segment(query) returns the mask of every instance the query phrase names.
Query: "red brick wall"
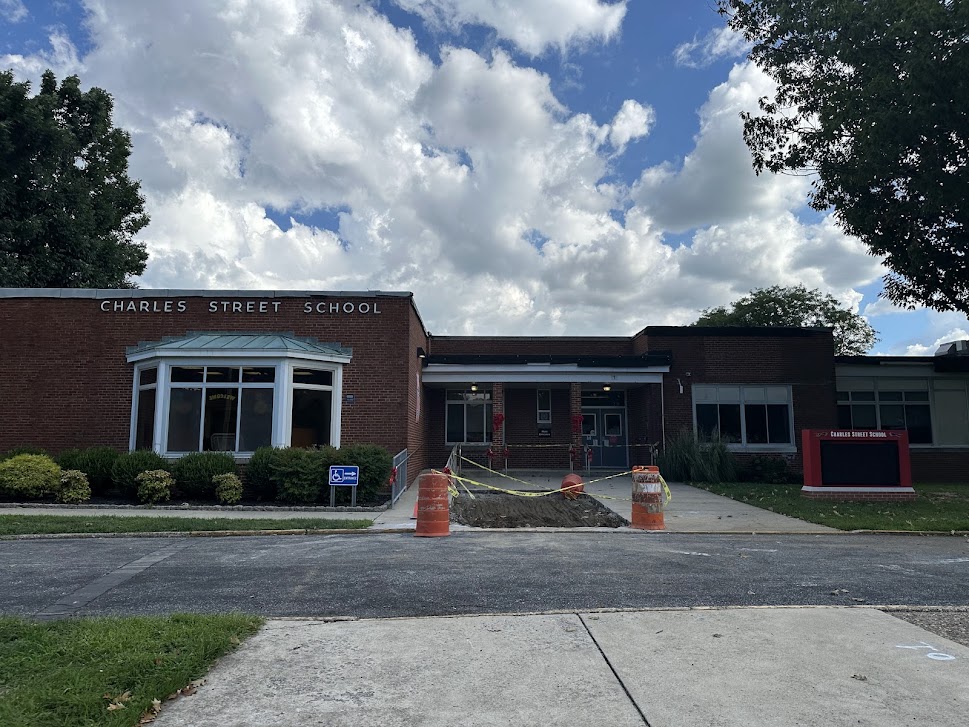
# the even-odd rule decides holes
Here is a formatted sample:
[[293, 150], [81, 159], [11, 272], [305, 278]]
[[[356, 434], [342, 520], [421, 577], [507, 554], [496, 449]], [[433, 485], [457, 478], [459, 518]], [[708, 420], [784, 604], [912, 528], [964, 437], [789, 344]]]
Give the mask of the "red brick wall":
[[[505, 388], [506, 420], [505, 424], [510, 454], [508, 467], [517, 469], [530, 468], [569, 470], [569, 448], [571, 441], [569, 388], [551, 388], [551, 423], [539, 425], [537, 421], [537, 388]], [[539, 437], [538, 432], [540, 426], [551, 429], [551, 437]]]
[[[177, 295], [169, 299], [153, 297], [133, 298], [163, 307], [165, 300], [185, 300], [185, 312], [117, 312], [100, 310], [101, 301], [93, 298], [0, 298], [0, 423], [0, 450], [22, 445], [36, 445], [52, 451], [103, 444], [127, 450], [129, 439], [133, 367], [126, 362], [126, 346], [196, 331], [289, 332], [353, 348], [352, 362], [344, 367], [343, 393], [355, 395], [355, 403], [343, 406], [342, 443], [371, 442], [384, 446], [394, 453], [412, 444], [417, 448], [423, 436], [420, 427], [412, 428], [416, 399], [413, 393], [416, 363], [405, 363], [400, 357], [416, 360], [415, 340], [423, 340], [423, 330], [415, 338], [412, 328], [416, 321], [410, 296], [231, 297], [214, 294], [205, 296]], [[369, 302], [379, 308], [380, 314], [304, 313], [304, 302]], [[241, 303], [269, 301], [267, 313], [209, 311], [209, 302], [222, 300]]]
[[409, 452], [408, 469], [408, 477], [413, 484], [422, 470], [430, 466], [428, 458], [429, 454], [427, 447], [429, 422], [428, 401], [420, 378], [423, 370], [423, 360], [417, 357], [417, 349], [422, 348], [426, 352], [428, 348], [428, 339], [422, 322], [415, 308], [412, 304], [409, 308], [409, 337], [408, 348], [405, 354], [408, 360], [407, 387], [408, 394], [407, 413], [407, 447]]
[[632, 355], [631, 340], [627, 338], [603, 337], [599, 338], [581, 337], [468, 337], [430, 336], [431, 351], [433, 355], [475, 355], [492, 354], [515, 355], [596, 355], [609, 356]]
[[932, 449], [910, 448], [913, 483], [958, 483], [969, 484], [969, 450], [961, 449]]
[[[692, 386], [698, 384], [783, 384], [792, 386], [795, 444], [800, 447], [799, 431], [804, 428], [825, 428], [836, 422], [835, 386], [832, 336], [829, 331], [805, 331], [803, 335], [789, 336], [648, 335], [649, 350], [667, 350], [673, 353], [673, 362], [664, 387], [667, 438], [674, 437], [680, 430], [693, 430]], [[800, 452], [793, 463], [800, 468]], [[683, 386], [683, 394], [679, 393], [678, 378]]]

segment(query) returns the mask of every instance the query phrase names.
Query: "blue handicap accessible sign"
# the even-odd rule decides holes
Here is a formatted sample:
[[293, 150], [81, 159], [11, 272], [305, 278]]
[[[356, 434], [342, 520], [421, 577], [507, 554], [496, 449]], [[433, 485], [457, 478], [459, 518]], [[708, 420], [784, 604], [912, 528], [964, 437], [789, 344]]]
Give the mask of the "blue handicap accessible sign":
[[329, 466], [329, 486], [348, 486], [357, 487], [359, 480], [359, 466]]

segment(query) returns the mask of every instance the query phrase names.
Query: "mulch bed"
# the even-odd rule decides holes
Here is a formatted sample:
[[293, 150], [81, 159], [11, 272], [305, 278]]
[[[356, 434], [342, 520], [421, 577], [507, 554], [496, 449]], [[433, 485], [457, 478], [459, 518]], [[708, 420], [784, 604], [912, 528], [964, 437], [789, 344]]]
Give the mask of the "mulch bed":
[[475, 499], [471, 499], [465, 492], [451, 501], [451, 520], [455, 523], [482, 528], [555, 527], [605, 527], [616, 528], [628, 525], [628, 521], [615, 513], [590, 496], [583, 494], [574, 500], [568, 500], [560, 493], [539, 497], [524, 497], [499, 493], [475, 493]]

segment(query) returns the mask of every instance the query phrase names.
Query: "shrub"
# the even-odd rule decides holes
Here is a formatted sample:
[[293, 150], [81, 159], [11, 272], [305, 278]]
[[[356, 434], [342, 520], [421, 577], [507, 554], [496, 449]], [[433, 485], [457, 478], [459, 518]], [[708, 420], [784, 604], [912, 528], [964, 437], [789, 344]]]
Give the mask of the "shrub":
[[171, 490], [174, 484], [174, 479], [168, 471], [159, 469], [140, 472], [135, 478], [137, 485], [137, 496], [139, 501], [146, 504], [154, 504], [169, 500], [171, 496]]
[[56, 495], [60, 489], [61, 468], [48, 456], [33, 454], [20, 454], [0, 462], [0, 496], [16, 499], [35, 499]]
[[111, 490], [114, 485], [113, 478], [113, 467], [120, 454], [116, 449], [105, 446], [95, 446], [80, 451], [80, 469], [87, 474], [93, 493], [103, 494]]
[[236, 469], [234, 457], [230, 454], [223, 452], [199, 452], [187, 454], [176, 461], [172, 469], [177, 488], [186, 497], [198, 499], [215, 499], [215, 486], [212, 479], [217, 475], [226, 474], [235, 474]]
[[271, 459], [271, 481], [277, 494], [277, 499], [283, 502], [298, 504], [309, 504], [316, 501], [321, 491], [321, 484], [325, 482], [323, 471], [323, 459], [318, 451], [294, 448], [283, 448], [275, 451]]
[[91, 497], [91, 488], [89, 484], [88, 478], [84, 472], [74, 469], [63, 470], [60, 477], [60, 490], [57, 496], [57, 500], [62, 503], [69, 504], [79, 504], [88, 501]]
[[55, 459], [64, 470], [79, 470], [86, 474], [92, 490], [95, 494], [103, 494], [111, 490], [114, 485], [112, 478], [112, 468], [120, 453], [111, 447], [102, 446], [83, 449], [69, 449], [62, 452]]
[[379, 492], [387, 488], [393, 461], [393, 457], [387, 450], [380, 446], [367, 444], [355, 444], [341, 449], [340, 453], [343, 464], [356, 465], [360, 467], [360, 475], [358, 489], [358, 502], [364, 500], [374, 500]]
[[255, 450], [246, 466], [245, 473], [248, 488], [258, 500], [273, 500], [276, 496], [276, 489], [272, 479], [272, 466], [277, 448], [266, 446]]
[[136, 479], [140, 473], [152, 470], [163, 470], [167, 471], [171, 468], [168, 462], [154, 451], [148, 450], [137, 450], [132, 452], [122, 453], [117, 456], [112, 467], [111, 475], [114, 485], [124, 494], [133, 498], [137, 497], [139, 485]]
[[766, 455], [756, 455], [743, 465], [741, 479], [751, 482], [774, 484], [789, 484], [797, 483], [801, 479], [785, 458]]
[[78, 470], [83, 471], [80, 465], [80, 460], [81, 450], [77, 448], [74, 448], [61, 451], [54, 459], [56, 463], [64, 470]]
[[4, 461], [23, 454], [36, 455], [45, 455], [47, 454], [45, 450], [41, 448], [32, 446], [19, 446], [0, 454], [0, 461]]
[[232, 473], [228, 473], [213, 476], [213, 481], [216, 497], [221, 504], [230, 505], [236, 505], [242, 498], [243, 486], [238, 476]]
[[658, 455], [657, 463], [665, 479], [672, 480], [716, 483], [736, 480], [736, 466], [734, 457], [723, 441], [715, 440], [708, 442], [699, 441], [692, 432], [685, 431], [667, 441], [665, 449]]

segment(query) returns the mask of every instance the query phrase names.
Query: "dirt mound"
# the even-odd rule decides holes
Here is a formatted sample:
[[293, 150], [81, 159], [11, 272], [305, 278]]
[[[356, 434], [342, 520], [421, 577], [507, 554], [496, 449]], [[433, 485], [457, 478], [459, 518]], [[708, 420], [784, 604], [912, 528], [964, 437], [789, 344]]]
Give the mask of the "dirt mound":
[[628, 525], [628, 521], [584, 493], [574, 500], [568, 500], [560, 493], [539, 497], [524, 497], [499, 493], [476, 493], [473, 500], [465, 492], [451, 501], [451, 521], [468, 526], [488, 528], [547, 527], [608, 527], [615, 528]]

